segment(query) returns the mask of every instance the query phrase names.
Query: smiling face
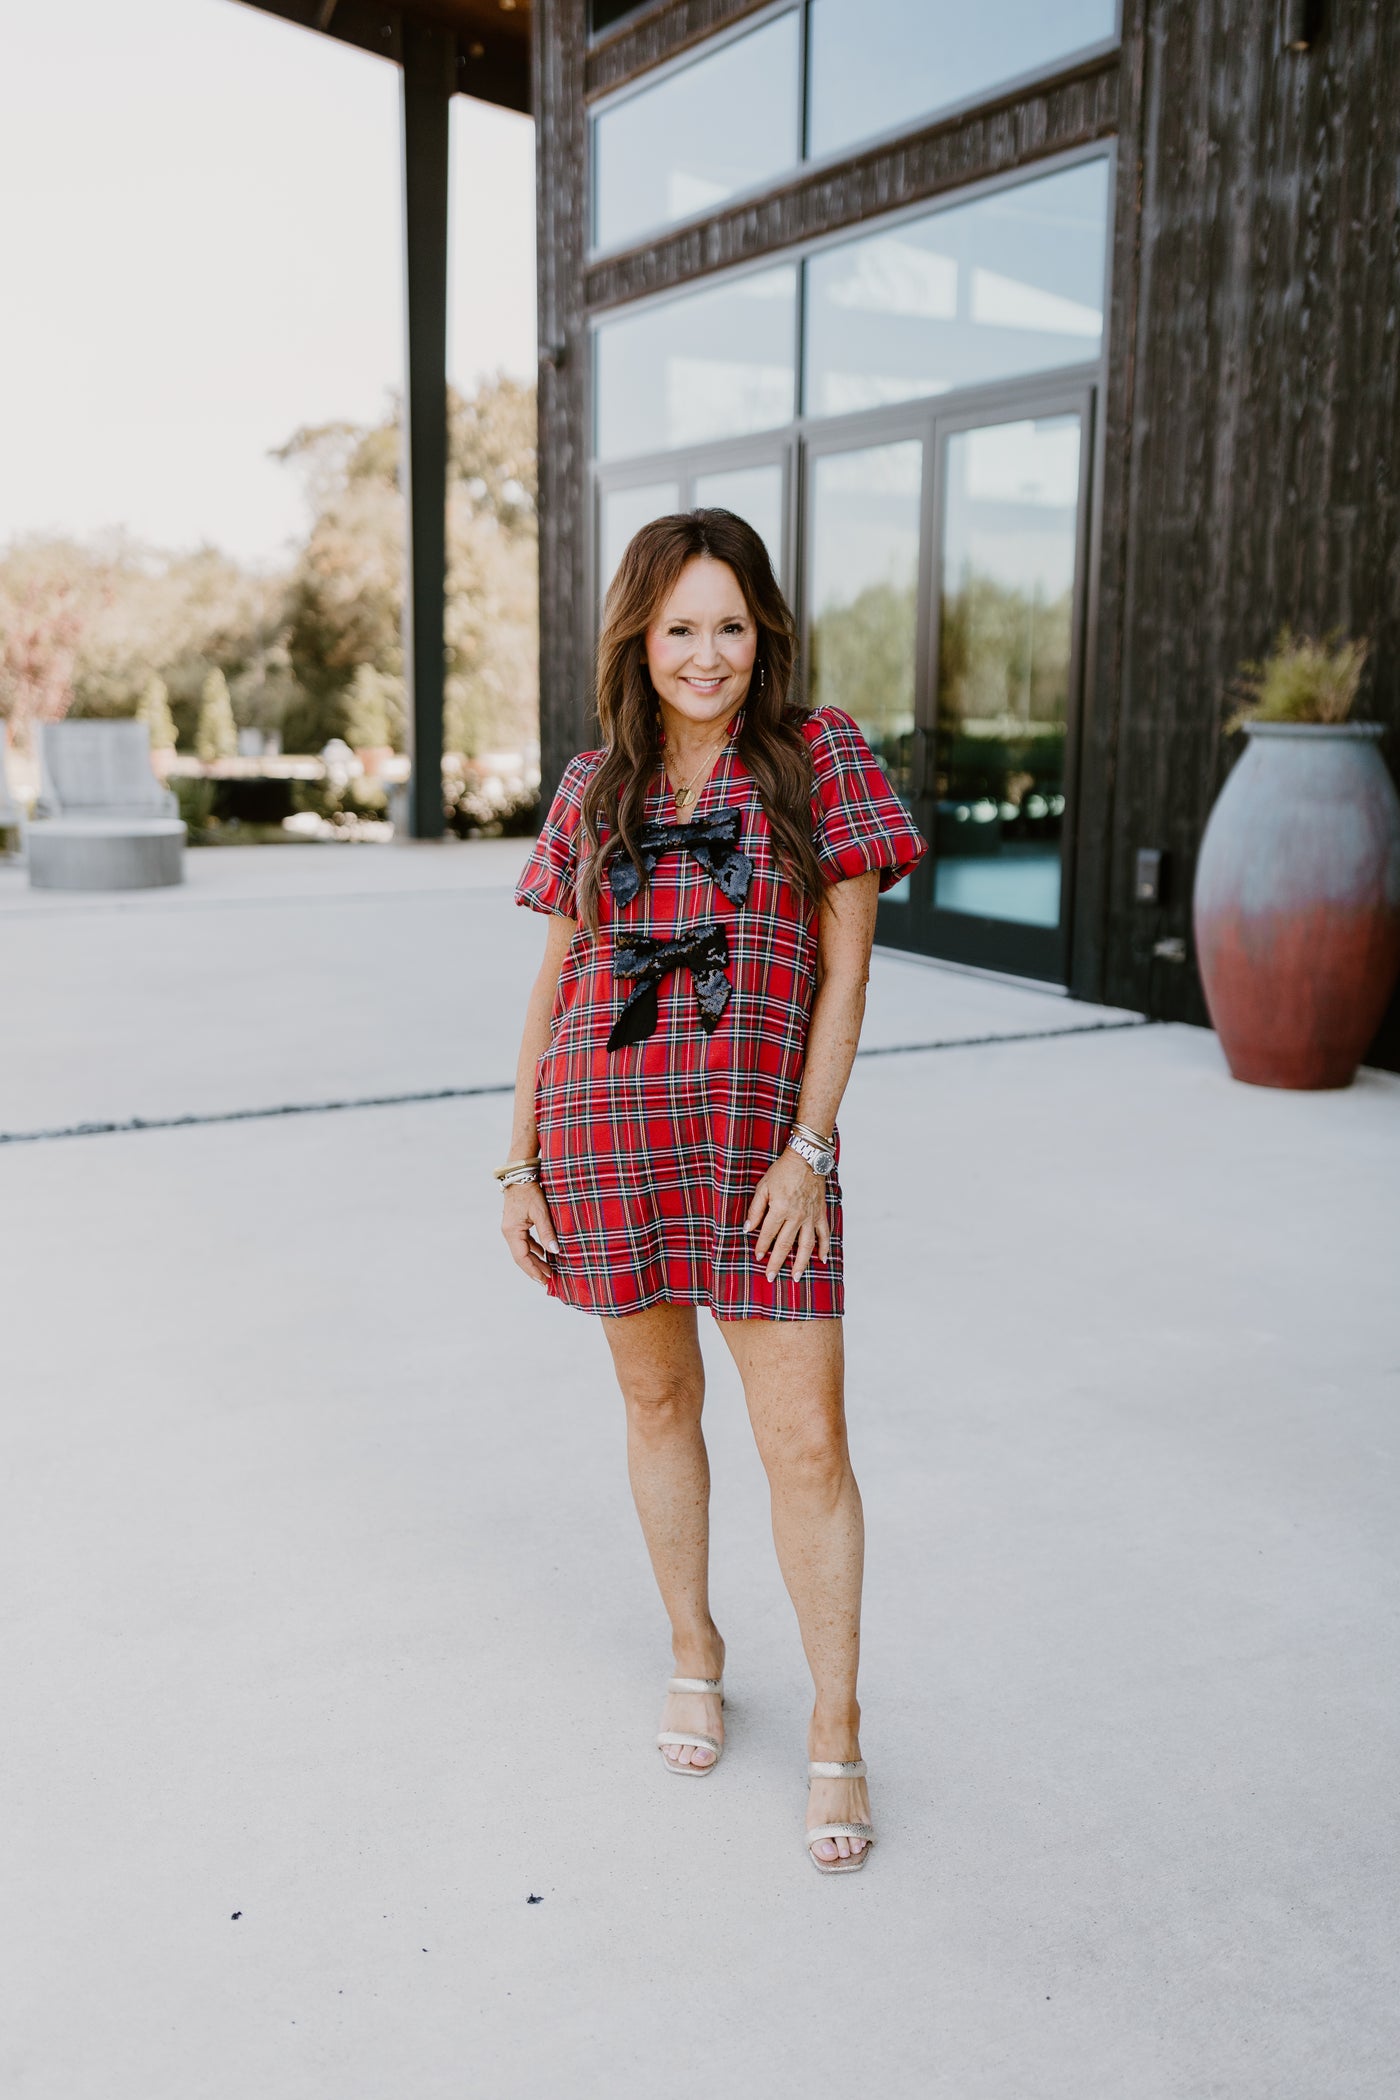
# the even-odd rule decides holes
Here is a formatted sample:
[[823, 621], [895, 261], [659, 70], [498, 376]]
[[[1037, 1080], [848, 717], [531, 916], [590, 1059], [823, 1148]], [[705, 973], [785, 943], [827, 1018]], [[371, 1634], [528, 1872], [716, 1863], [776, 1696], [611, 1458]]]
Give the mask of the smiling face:
[[758, 630], [733, 570], [726, 563], [701, 555], [688, 561], [645, 636], [647, 662], [668, 738], [719, 729], [734, 714], [747, 694], [758, 646]]

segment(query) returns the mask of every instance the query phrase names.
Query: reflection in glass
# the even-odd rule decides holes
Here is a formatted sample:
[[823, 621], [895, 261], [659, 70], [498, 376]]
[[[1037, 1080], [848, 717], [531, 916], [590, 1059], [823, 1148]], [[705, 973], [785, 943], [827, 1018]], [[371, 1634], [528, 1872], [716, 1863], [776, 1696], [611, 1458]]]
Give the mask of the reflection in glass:
[[1099, 158], [823, 251], [809, 260], [805, 400], [810, 414], [837, 414], [1093, 360], [1099, 356], [1102, 331], [1108, 198], [1108, 161]]
[[935, 903], [940, 908], [1040, 926], [1059, 925], [1066, 727], [1068, 715], [1079, 486], [1080, 420], [1071, 414], [973, 429], [950, 436], [946, 449], [935, 765], [936, 778]]
[[799, 13], [786, 13], [603, 110], [593, 123], [594, 242], [608, 248], [635, 240], [652, 228], [710, 209], [735, 193], [755, 187], [790, 168], [799, 159]]
[[733, 511], [753, 526], [765, 543], [777, 578], [783, 582], [783, 467], [777, 462], [698, 475], [694, 484], [694, 500], [696, 508], [715, 507]]
[[1115, 0], [986, 0], [980, 8], [969, 8], [963, 0], [881, 0], [879, 32], [872, 35], [870, 0], [811, 0], [808, 151], [819, 157], [862, 139], [908, 125], [939, 110], [986, 93], [1002, 83], [1036, 71], [1115, 34]]
[[[838, 706], [854, 717], [899, 795], [908, 800], [915, 697], [918, 575], [923, 447], [919, 440], [904, 441], [814, 459], [811, 477], [810, 679], [813, 704]], [[908, 880], [885, 894], [886, 903], [908, 902]]]
[[679, 488], [673, 480], [603, 492], [600, 501], [599, 559], [599, 599], [605, 595], [628, 543], [637, 530], [655, 518], [676, 512], [680, 506]]
[[601, 323], [595, 337], [597, 456], [603, 460], [637, 456], [778, 427], [790, 421], [795, 411], [796, 266], [790, 264], [750, 274]]
[[645, 0], [590, 0], [589, 13], [589, 29], [595, 35], [637, 9]]

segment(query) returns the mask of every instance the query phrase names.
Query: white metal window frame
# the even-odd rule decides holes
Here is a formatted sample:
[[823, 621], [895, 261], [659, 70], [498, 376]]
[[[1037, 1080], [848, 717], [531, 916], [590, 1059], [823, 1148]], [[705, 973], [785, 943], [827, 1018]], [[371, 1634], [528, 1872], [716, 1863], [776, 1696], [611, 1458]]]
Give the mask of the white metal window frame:
[[587, 204], [588, 245], [584, 265], [652, 245], [769, 192], [783, 175], [731, 193], [717, 203], [681, 218], [661, 220], [640, 234], [615, 243], [596, 242], [595, 124], [599, 116], [693, 66], [727, 44], [733, 43], [784, 14], [800, 14], [798, 96], [800, 157], [785, 174], [818, 174], [936, 124], [952, 123], [983, 106], [997, 104], [1034, 90], [1038, 84], [1115, 52], [1121, 45], [1123, 0], [1115, 0], [1115, 23], [1112, 35], [1069, 51], [1048, 64], [1001, 80], [988, 89], [932, 109], [905, 124], [856, 139], [827, 154], [815, 157], [808, 154], [811, 0], [775, 0], [706, 39], [598, 99], [588, 107]]
[[[672, 287], [592, 316], [589, 327], [588, 372], [589, 427], [585, 565], [595, 634], [599, 605], [600, 505], [605, 492], [665, 480], [676, 480], [683, 506], [697, 476], [725, 468], [783, 461], [785, 501], [783, 547], [785, 593], [805, 633], [805, 460], [810, 440], [822, 450], [858, 444], [868, 432], [872, 443], [922, 410], [948, 417], [976, 416], [982, 409], [1040, 397], [1048, 388], [1101, 387], [1107, 370], [1118, 142], [1110, 138], [1070, 150], [845, 227], [679, 287]], [[1103, 262], [1103, 328], [1096, 357], [1074, 363], [834, 415], [813, 415], [807, 410], [804, 347], [807, 293], [806, 261], [812, 256], [1010, 190], [1095, 160], [1106, 161], [1108, 173]], [[794, 338], [796, 416], [770, 430], [601, 462], [596, 455], [596, 336], [611, 320], [684, 299], [689, 293], [763, 272], [783, 261], [798, 264]], [[1090, 516], [1097, 516], [1097, 467]]]

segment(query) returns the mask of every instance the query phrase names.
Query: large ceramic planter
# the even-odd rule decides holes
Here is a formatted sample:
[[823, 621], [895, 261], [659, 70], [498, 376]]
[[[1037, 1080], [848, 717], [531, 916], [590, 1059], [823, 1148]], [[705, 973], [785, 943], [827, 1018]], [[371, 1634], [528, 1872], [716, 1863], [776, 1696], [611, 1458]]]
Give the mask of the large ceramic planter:
[[1194, 894], [1195, 941], [1206, 1002], [1233, 1076], [1248, 1083], [1285, 1088], [1328, 1088], [1348, 1086], [1377, 1029], [1400, 970], [1400, 801], [1380, 752], [1381, 725], [1248, 724], [1249, 742], [1210, 814], [1199, 857]]

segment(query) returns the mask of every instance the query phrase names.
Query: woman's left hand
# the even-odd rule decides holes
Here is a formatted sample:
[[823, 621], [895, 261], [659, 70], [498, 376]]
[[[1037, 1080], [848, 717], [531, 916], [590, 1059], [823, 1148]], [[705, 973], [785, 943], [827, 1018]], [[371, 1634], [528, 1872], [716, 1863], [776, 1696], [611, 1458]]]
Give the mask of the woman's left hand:
[[829, 1257], [831, 1239], [826, 1200], [826, 1178], [816, 1174], [798, 1154], [786, 1148], [759, 1182], [745, 1220], [745, 1232], [758, 1234], [753, 1244], [757, 1258], [765, 1263], [767, 1280], [775, 1280], [790, 1251], [793, 1255], [793, 1281], [801, 1279], [815, 1251], [823, 1262]]

